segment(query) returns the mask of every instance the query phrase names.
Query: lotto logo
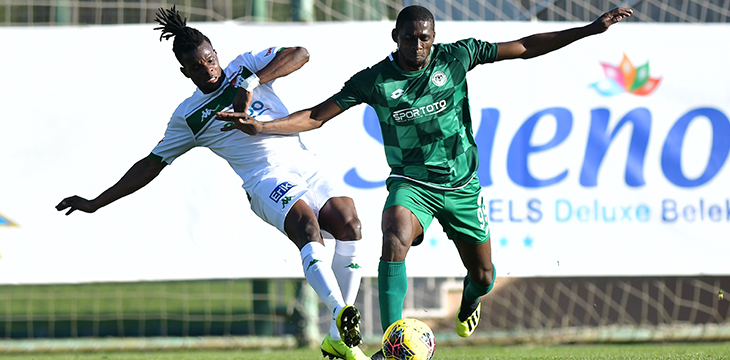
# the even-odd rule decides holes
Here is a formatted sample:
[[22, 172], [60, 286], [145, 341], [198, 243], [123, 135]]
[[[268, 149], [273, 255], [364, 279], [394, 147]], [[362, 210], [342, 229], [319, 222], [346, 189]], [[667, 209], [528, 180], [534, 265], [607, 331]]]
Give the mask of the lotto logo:
[[275, 202], [279, 202], [279, 201], [288, 191], [294, 187], [294, 185], [293, 185], [288, 182], [285, 182], [278, 184], [271, 193], [269, 197]]

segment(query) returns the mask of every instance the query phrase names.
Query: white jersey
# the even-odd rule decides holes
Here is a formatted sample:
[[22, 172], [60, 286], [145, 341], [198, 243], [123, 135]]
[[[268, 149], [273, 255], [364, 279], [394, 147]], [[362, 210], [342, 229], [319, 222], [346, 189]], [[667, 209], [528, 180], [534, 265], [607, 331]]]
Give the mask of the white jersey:
[[[271, 47], [255, 55], [249, 52], [237, 56], [224, 70], [225, 78], [219, 89], [206, 95], [198, 88], [191, 97], [182, 102], [174, 112], [166, 130], [163, 140], [152, 150], [151, 158], [170, 164], [178, 157], [194, 147], [201, 146], [206, 147], [227, 161], [244, 182], [243, 186], [248, 192], [264, 176], [267, 168], [276, 167], [294, 167], [300, 158], [307, 156], [307, 151], [301, 142], [298, 134], [290, 135], [262, 135], [250, 136], [240, 131], [220, 131], [226, 123], [215, 119], [216, 113], [222, 111], [232, 111], [232, 104], [242, 80], [266, 66], [275, 56], [279, 48]], [[286, 116], [290, 113], [271, 87], [274, 80], [255, 87], [248, 114], [260, 121], [269, 121]]]

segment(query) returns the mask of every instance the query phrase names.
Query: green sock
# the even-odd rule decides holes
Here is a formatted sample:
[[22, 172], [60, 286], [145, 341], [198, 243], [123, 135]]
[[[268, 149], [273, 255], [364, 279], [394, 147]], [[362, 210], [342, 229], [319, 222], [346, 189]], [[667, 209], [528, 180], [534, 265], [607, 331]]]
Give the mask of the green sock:
[[405, 262], [388, 262], [381, 259], [378, 268], [378, 284], [381, 325], [384, 332], [392, 323], [402, 318], [402, 310], [408, 286], [408, 281], [406, 271]]
[[496, 269], [492, 263], [493, 269], [493, 275], [491, 284], [487, 287], [481, 287], [469, 278], [465, 285], [463, 292], [461, 306], [462, 310], [459, 315], [459, 321], [465, 321], [468, 316], [474, 311], [479, 303], [481, 297], [489, 293], [494, 285], [496, 277]]

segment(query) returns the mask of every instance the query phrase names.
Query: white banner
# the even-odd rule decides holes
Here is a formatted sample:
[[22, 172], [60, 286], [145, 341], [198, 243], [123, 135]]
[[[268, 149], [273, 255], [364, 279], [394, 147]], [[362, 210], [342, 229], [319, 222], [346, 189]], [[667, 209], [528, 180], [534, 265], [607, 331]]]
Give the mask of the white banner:
[[[500, 276], [730, 275], [730, 172], [727, 163], [730, 146], [730, 74], [726, 68], [728, 25], [651, 24], [621, 23], [602, 34], [579, 41], [553, 53], [526, 61], [506, 61], [478, 67], [469, 74], [471, 111], [481, 159], [480, 176], [491, 220], [493, 258]], [[0, 28], [8, 53], [0, 61], [3, 82], [0, 195], [0, 283], [46, 283], [247, 277], [301, 277], [300, 255], [288, 239], [252, 214], [239, 179], [226, 163], [207, 150], [195, 149], [179, 159], [144, 189], [93, 214], [75, 213], [67, 217], [53, 208], [61, 199], [74, 194], [91, 199], [116, 182], [134, 162], [146, 156], [162, 137], [167, 121], [178, 103], [193, 92], [195, 86], [181, 74], [169, 42], [159, 42], [159, 33], [150, 25], [54, 28]], [[241, 52], [273, 46], [305, 46], [312, 56], [303, 69], [277, 81], [276, 89], [291, 111], [315, 105], [338, 91], [352, 74], [383, 59], [393, 48], [390, 22], [262, 25], [192, 23], [210, 38], [223, 64]], [[335, 179], [350, 190], [363, 224], [366, 275], [375, 277], [381, 244], [380, 217], [386, 193], [383, 183], [388, 174], [376, 122], [365, 105], [348, 110], [318, 130], [302, 134], [303, 140], [322, 157]], [[449, 42], [469, 37], [498, 42], [584, 24], [485, 22], [438, 22], [436, 41]], [[410, 276], [461, 276], [466, 274], [454, 247], [434, 221], [423, 244], [410, 250], [407, 265]], [[689, 45], [703, 49], [700, 53], [686, 50]]]

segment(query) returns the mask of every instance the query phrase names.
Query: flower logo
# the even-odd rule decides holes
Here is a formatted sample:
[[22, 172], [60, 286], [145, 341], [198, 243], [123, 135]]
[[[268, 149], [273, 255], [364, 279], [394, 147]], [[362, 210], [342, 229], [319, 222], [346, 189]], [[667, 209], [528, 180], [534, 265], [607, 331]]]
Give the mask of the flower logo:
[[649, 62], [636, 68], [631, 62], [625, 54], [619, 66], [615, 66], [607, 63], [601, 63], [606, 78], [591, 85], [598, 92], [604, 96], [612, 96], [621, 93], [627, 92], [635, 95], [644, 96], [648, 95], [654, 91], [661, 81], [661, 77], [657, 78], [653, 78], [649, 76]]

